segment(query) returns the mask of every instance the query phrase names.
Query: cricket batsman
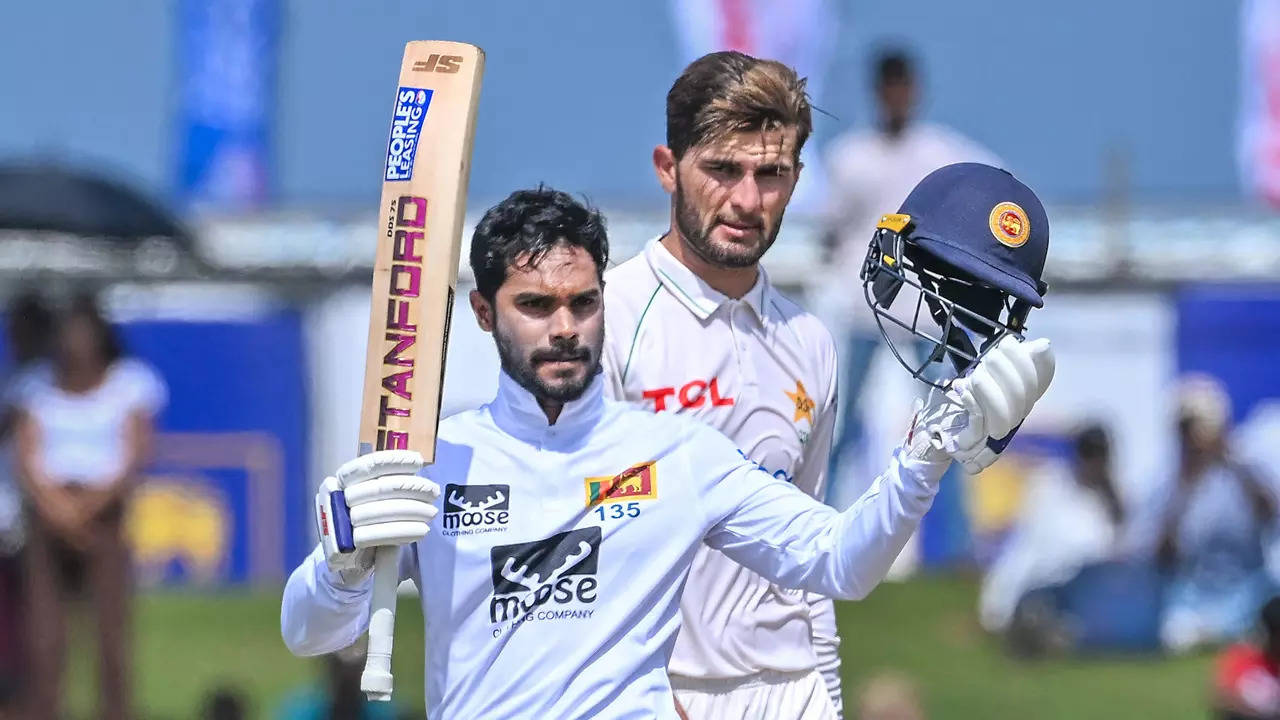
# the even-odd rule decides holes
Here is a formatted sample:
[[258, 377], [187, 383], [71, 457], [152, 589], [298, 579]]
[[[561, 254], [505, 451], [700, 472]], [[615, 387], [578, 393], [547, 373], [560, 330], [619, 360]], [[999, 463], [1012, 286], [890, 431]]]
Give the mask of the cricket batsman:
[[368, 628], [373, 548], [399, 545], [401, 573], [418, 586], [427, 627], [425, 679], [430, 717], [476, 720], [518, 718], [676, 719], [667, 667], [680, 625], [680, 595], [696, 553], [703, 542], [777, 585], [840, 598], [863, 598], [882, 578], [933, 499], [939, 478], [954, 458], [969, 466], [988, 464], [998, 456], [994, 439], [1010, 436], [1050, 384], [1055, 363], [1047, 340], [1023, 341], [1015, 333], [994, 334], [965, 373], [922, 405], [904, 442], [864, 496], [842, 514], [821, 504], [749, 459], [718, 431], [689, 417], [648, 411], [605, 399], [600, 366], [605, 334], [603, 278], [609, 248], [601, 216], [558, 191], [518, 191], [483, 215], [472, 240], [470, 259], [477, 286], [469, 298], [479, 326], [493, 335], [502, 366], [497, 397], [483, 407], [442, 420], [435, 463], [424, 469], [416, 452], [380, 451], [349, 461], [324, 483], [316, 504], [317, 517], [343, 522], [342, 532], [322, 532], [322, 542], [289, 577], [282, 601], [282, 632], [286, 645], [299, 656], [331, 652], [352, 644]]
[[[653, 162], [660, 184], [671, 196], [670, 228], [639, 254], [606, 274], [606, 325], [604, 363], [608, 395], [653, 412], [671, 412], [693, 417], [721, 431], [761, 468], [813, 498], [822, 499], [836, 414], [837, 359], [833, 338], [821, 322], [774, 288], [759, 261], [775, 240], [801, 170], [800, 153], [811, 131], [811, 111], [804, 80], [783, 63], [729, 51], [706, 54], [687, 67], [667, 93], [667, 143], [654, 149]], [[761, 717], [789, 720], [838, 718], [841, 714], [841, 683], [834, 606], [829, 598], [777, 585], [705, 544], [697, 550], [682, 600], [682, 622], [668, 670], [680, 704], [691, 719]]]

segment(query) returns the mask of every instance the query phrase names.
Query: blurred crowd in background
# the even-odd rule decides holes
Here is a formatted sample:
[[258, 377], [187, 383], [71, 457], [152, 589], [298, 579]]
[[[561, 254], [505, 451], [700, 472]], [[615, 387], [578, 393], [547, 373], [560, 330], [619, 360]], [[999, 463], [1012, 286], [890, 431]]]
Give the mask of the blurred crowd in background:
[[[973, 619], [1019, 659], [1218, 652], [1207, 702], [1223, 718], [1280, 718], [1280, 397], [1280, 152], [1280, 0], [1248, 0], [1209, 10], [1174, 4], [1158, 19], [1096, 0], [1062, 13], [992, 0], [963, 13], [940, 1], [912, 11], [831, 0], [651, 3], [606, 10], [584, 1], [528, 14], [500, 7], [367, 10], [390, 18], [333, 14], [278, 0], [182, 0], [138, 16], [173, 38], [152, 53], [137, 28], [116, 26], [126, 47], [94, 45], [95, 4], [67, 0], [48, 12], [83, 12], [64, 32], [97, 49], [123, 83], [95, 102], [102, 116], [81, 134], [40, 113], [56, 83], [33, 68], [0, 80], [0, 97], [19, 98], [20, 115], [0, 121], [0, 294], [7, 299], [0, 440], [0, 717], [19, 718], [22, 697], [55, 716], [65, 695], [69, 628], [90, 627], [98, 718], [135, 717], [131, 633], [137, 589], [274, 587], [314, 542], [303, 508], [315, 482], [354, 448], [385, 103], [402, 41], [431, 36], [476, 42], [489, 53], [468, 216], [518, 185], [544, 181], [587, 194], [607, 212], [616, 263], [667, 227], [646, 154], [659, 141], [664, 89], [687, 59], [729, 46], [796, 65], [824, 115], [779, 242], [764, 260], [774, 281], [823, 318], [841, 346], [841, 412], [827, 501], [843, 509], [864, 490], [909, 418], [885, 412], [920, 392], [892, 364], [855, 281], [874, 225], [931, 169], [962, 160], [1007, 166], [1046, 198], [1053, 226], [1045, 310], [1031, 313], [1029, 334], [1049, 336], [1059, 349], [1059, 378], [999, 465], [977, 478], [951, 470], [933, 509], [892, 573], [897, 580], [937, 571], [981, 577]], [[215, 687], [189, 718], [391, 718], [396, 708], [365, 705], [357, 692], [360, 649], [316, 663], [314, 686], [291, 689], [267, 708], [235, 686]], [[497, 360], [463, 307], [456, 309], [446, 383], [446, 411], [485, 402], [496, 383]], [[924, 719], [926, 688], [906, 670], [847, 681], [856, 717], [872, 720]], [[584, 55], [563, 83], [534, 68], [545, 49], [574, 46]], [[1144, 25], [1159, 29], [1121, 44], [1071, 28]], [[53, 27], [52, 14], [35, 7], [7, 10], [16, 26]], [[1204, 51], [1184, 81], [1184, 45]], [[845, 637], [845, 658], [859, 655], [859, 638]], [[172, 78], [152, 78], [158, 56]], [[1026, 27], [1047, 26], [1043, 47]], [[1101, 60], [1090, 42], [1115, 49]]]

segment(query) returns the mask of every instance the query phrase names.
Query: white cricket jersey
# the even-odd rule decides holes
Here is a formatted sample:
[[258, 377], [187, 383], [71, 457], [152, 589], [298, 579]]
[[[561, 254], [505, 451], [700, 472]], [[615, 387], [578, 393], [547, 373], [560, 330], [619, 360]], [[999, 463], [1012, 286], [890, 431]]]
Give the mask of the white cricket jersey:
[[[778, 582], [828, 595], [861, 598], [880, 581], [930, 503], [946, 463], [924, 462], [900, 451], [865, 497], [841, 515], [747, 462], [722, 434], [690, 419], [650, 413], [604, 399], [601, 377], [550, 426], [534, 398], [503, 373], [495, 401], [441, 422], [435, 463], [423, 472], [441, 485], [440, 512], [428, 536], [401, 552], [402, 574], [417, 584], [426, 621], [426, 691], [430, 718], [619, 718], [676, 719], [666, 667], [679, 625], [679, 598], [695, 552], [703, 541]], [[328, 570], [318, 547], [291, 575], [282, 598], [282, 633], [288, 647], [300, 656], [331, 652], [351, 644], [367, 629], [371, 581], [350, 589]]]
[[[772, 475], [791, 483], [811, 497], [822, 498], [835, 416], [837, 363], [833, 340], [823, 325], [773, 288], [763, 267], [755, 286], [738, 301], [708, 286], [655, 239], [638, 255], [606, 273], [606, 346], [604, 364], [612, 398], [630, 401], [651, 412], [670, 412], [690, 416], [723, 432], [750, 458]], [[765, 671], [794, 672], [816, 668], [814, 615], [823, 640], [835, 643], [832, 601], [776, 585], [706, 545], [698, 550], [682, 601], [683, 623], [669, 667], [672, 676], [701, 679], [749, 677]]]

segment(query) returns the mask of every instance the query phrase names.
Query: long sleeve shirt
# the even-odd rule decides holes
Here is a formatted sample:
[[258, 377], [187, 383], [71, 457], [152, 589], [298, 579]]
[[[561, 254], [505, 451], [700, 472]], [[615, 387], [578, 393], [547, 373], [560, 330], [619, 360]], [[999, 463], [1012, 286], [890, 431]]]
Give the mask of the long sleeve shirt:
[[[922, 461], [899, 451], [865, 496], [842, 514], [819, 503], [749, 460], [720, 433], [691, 419], [645, 411], [604, 399], [599, 376], [580, 399], [566, 404], [554, 425], [549, 423], [533, 396], [504, 374], [494, 402], [441, 421], [435, 463], [423, 471], [441, 485], [440, 512], [429, 535], [401, 551], [402, 573], [419, 587], [426, 624], [426, 691], [430, 718], [528, 718], [675, 719], [666, 666], [679, 628], [681, 593], [694, 555], [703, 541], [779, 585], [842, 598], [864, 597], [881, 579], [929, 506], [946, 463]], [[287, 646], [298, 655], [320, 654], [351, 645], [368, 626], [370, 583], [348, 588], [327, 567], [317, 549], [291, 574], [282, 601], [282, 632]]]

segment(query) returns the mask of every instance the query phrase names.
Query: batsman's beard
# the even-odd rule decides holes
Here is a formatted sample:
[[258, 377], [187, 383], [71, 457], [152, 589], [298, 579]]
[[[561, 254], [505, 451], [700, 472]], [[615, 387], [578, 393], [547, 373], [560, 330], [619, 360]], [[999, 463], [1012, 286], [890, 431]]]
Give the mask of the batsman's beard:
[[[501, 324], [495, 316], [493, 331], [502, 369], [523, 388], [540, 400], [564, 403], [580, 399], [596, 375], [601, 372], [600, 343], [590, 346], [578, 343], [571, 347], [535, 350], [527, 355], [520, 350], [515, 341], [505, 333]], [[561, 379], [554, 383], [545, 380], [537, 373], [537, 364], [553, 359], [564, 359], [581, 360], [587, 370], [580, 376]]]

